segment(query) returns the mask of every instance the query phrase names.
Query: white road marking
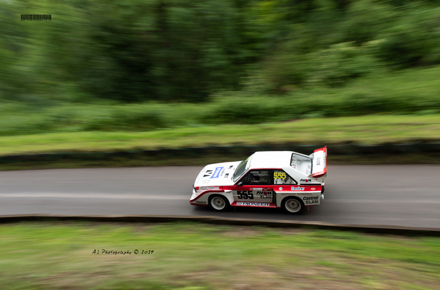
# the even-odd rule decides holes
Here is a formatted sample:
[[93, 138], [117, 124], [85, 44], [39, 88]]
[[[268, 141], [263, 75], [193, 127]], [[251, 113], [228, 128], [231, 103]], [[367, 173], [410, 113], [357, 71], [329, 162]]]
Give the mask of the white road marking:
[[391, 206], [398, 204], [439, 204], [440, 200], [432, 200], [428, 198], [423, 200], [417, 199], [381, 199], [373, 200], [351, 199], [333, 199], [335, 200], [329, 199], [326, 194], [326, 196], [325, 200], [320, 204], [324, 204], [326, 202], [338, 203], [342, 204], [346, 203], [367, 204], [388, 204]]
[[94, 193], [32, 193], [7, 193], [9, 194], [1, 193], [0, 198], [66, 198], [95, 199], [93, 198], [100, 199], [102, 198], [107, 199], [140, 199], [163, 200], [189, 200], [191, 195], [186, 196], [178, 195], [152, 195], [130, 194], [116, 194]]

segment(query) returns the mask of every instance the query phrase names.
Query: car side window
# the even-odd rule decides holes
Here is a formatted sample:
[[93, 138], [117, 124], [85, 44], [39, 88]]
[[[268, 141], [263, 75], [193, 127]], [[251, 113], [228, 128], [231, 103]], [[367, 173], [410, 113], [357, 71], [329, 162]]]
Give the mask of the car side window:
[[253, 170], [255, 171], [250, 171], [243, 179], [243, 185], [269, 185], [270, 183], [270, 171], [268, 170]]
[[274, 170], [273, 173], [273, 184], [282, 184], [295, 185], [298, 183], [290, 177], [287, 173], [282, 170]]

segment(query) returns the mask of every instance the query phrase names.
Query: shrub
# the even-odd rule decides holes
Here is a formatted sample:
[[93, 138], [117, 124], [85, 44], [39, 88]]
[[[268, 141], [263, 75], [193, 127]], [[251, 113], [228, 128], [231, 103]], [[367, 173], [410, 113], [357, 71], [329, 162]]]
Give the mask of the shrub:
[[309, 63], [307, 82], [310, 85], [324, 85], [334, 87], [344, 86], [348, 81], [368, 74], [374, 71], [376, 66], [376, 62], [372, 56], [368, 54], [366, 50], [361, 47], [356, 47], [349, 43], [341, 43], [330, 47], [329, 49], [319, 51], [308, 55]]
[[378, 52], [378, 56], [387, 63], [396, 68], [403, 68], [421, 65], [428, 65], [440, 62], [440, 50], [437, 45], [440, 41], [440, 29], [437, 24], [440, 18], [440, 9], [422, 9], [420, 8], [407, 11], [407, 15], [401, 18], [400, 22], [396, 25], [391, 27], [384, 32], [382, 38], [386, 39], [381, 44]]

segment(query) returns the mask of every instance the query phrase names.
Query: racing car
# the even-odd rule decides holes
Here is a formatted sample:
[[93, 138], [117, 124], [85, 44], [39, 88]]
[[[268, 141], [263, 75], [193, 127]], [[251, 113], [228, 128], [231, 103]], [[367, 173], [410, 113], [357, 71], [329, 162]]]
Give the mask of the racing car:
[[300, 213], [311, 206], [319, 205], [324, 198], [324, 188], [327, 175], [327, 146], [316, 150], [308, 156], [294, 151], [264, 151], [256, 152], [243, 161], [227, 162], [207, 165], [200, 172], [195, 181], [190, 201], [190, 205], [209, 206], [216, 211], [224, 211], [232, 207], [282, 208], [289, 213], [294, 214]]

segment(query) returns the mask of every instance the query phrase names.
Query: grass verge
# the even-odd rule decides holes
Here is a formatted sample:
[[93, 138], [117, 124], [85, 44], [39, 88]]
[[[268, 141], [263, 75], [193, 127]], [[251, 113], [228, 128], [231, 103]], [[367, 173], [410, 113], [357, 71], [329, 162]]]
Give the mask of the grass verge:
[[[0, 225], [0, 257], [0, 283], [3, 289], [218, 289], [423, 289], [436, 289], [440, 283], [440, 238], [384, 236], [370, 235], [326, 230], [276, 229], [255, 226], [251, 227], [215, 226], [197, 223], [139, 224], [128, 225], [88, 223], [27, 223]], [[128, 251], [132, 254], [102, 253], [103, 248], [107, 251]], [[145, 250], [150, 254], [141, 254]]]
[[413, 140], [440, 140], [440, 115], [412, 116], [372, 115], [371, 116], [353, 117], [305, 119], [291, 122], [245, 125], [227, 125], [178, 128], [158, 130], [149, 132], [93, 132], [59, 133], [0, 137], [0, 155], [9, 155], [13, 154], [76, 151], [97, 151], [131, 149], [147, 149], [197, 147], [211, 145], [246, 144], [283, 144], [287, 143], [298, 144], [333, 144], [349, 142], [364, 144], [398, 143]]
[[[265, 145], [307, 144], [324, 145], [350, 143], [367, 144], [396, 143], [416, 141], [440, 141], [440, 115], [410, 116], [372, 115], [374, 116], [306, 119], [288, 122], [251, 125], [231, 125], [192, 127], [165, 129], [148, 132], [97, 132], [57, 133], [17, 136], [0, 137], [0, 156], [25, 154], [18, 159], [6, 157], [0, 164], [0, 170], [42, 169], [47, 168], [112, 167], [141, 166], [196, 165], [234, 160], [242, 160], [252, 153], [252, 150], [234, 150], [227, 154], [212, 151], [187, 153], [179, 152], [162, 154], [136, 153], [151, 149], [177, 149], [215, 145]], [[440, 164], [440, 154], [436, 153], [409, 152], [402, 154], [377, 153], [365, 155], [353, 152], [349, 155], [337, 155], [330, 152], [328, 159], [329, 164]], [[60, 152], [85, 152], [94, 154], [85, 156], [74, 154], [70, 156], [51, 154]], [[99, 152], [111, 152], [120, 150], [132, 152], [128, 154], [105, 155]], [[41, 159], [25, 155], [26, 154], [50, 153]], [[287, 145], [283, 148], [291, 148]]]

